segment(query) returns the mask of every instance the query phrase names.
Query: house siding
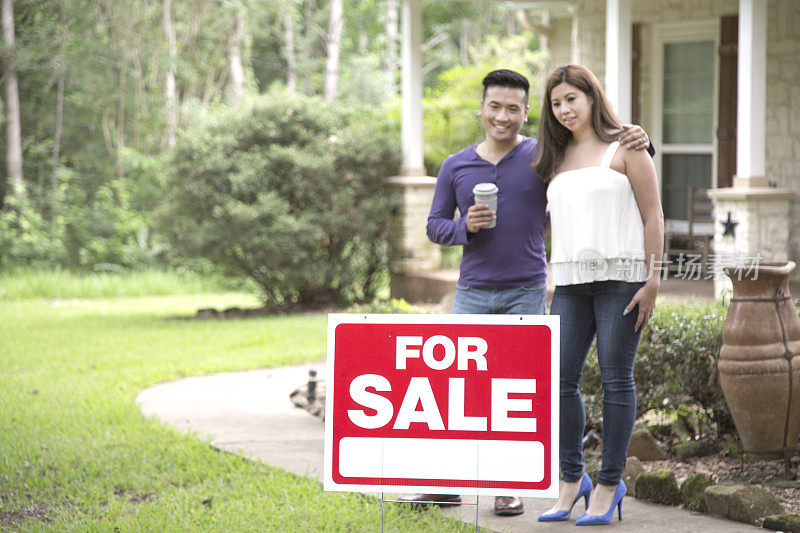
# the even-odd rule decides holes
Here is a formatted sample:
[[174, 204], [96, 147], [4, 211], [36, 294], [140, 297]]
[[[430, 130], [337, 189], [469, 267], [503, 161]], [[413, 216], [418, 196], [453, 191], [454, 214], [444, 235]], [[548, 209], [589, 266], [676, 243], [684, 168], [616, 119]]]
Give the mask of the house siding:
[[[770, 0], [768, 7], [767, 78], [766, 117], [766, 176], [778, 187], [795, 191], [799, 197], [792, 201], [789, 212], [789, 257], [800, 264], [800, 3], [792, 0]], [[800, 271], [796, 270], [792, 279], [800, 281]]]

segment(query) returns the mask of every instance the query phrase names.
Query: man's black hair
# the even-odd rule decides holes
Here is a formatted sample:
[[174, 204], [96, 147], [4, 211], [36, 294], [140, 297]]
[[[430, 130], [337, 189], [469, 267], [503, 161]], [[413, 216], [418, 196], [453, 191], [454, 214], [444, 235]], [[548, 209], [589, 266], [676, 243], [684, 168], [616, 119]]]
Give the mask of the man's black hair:
[[484, 87], [483, 98], [485, 99], [487, 89], [491, 86], [498, 86], [523, 89], [525, 93], [525, 104], [528, 104], [529, 89], [530, 85], [528, 79], [520, 73], [506, 69], [499, 69], [488, 73], [484, 78], [482, 82]]

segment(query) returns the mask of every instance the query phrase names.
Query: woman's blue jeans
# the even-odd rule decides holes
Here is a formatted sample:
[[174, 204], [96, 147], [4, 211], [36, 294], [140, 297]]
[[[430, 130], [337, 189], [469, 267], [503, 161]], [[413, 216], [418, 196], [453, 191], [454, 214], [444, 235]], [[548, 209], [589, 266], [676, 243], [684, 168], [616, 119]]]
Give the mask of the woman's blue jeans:
[[563, 477], [566, 482], [575, 482], [581, 479], [584, 467], [582, 444], [585, 422], [585, 412], [579, 384], [588, 351], [595, 336], [603, 391], [602, 464], [597, 479], [598, 484], [614, 486], [619, 483], [626, 464], [627, 450], [635, 419], [636, 401], [633, 367], [641, 331], [634, 330], [638, 311], [635, 307], [628, 315], [623, 316], [624, 309], [643, 284], [619, 281], [601, 281], [583, 284], [556, 286], [551, 306], [551, 315], [560, 315], [560, 458]]

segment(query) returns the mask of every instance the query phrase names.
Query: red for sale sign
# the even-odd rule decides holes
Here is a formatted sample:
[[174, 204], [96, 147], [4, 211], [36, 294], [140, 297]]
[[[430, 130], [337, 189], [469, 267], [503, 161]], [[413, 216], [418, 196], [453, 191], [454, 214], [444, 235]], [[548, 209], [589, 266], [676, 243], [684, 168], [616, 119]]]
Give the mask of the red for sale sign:
[[558, 428], [559, 322], [557, 316], [521, 315], [380, 315], [330, 314], [328, 320], [328, 347], [325, 452], [325, 490], [558, 497]]

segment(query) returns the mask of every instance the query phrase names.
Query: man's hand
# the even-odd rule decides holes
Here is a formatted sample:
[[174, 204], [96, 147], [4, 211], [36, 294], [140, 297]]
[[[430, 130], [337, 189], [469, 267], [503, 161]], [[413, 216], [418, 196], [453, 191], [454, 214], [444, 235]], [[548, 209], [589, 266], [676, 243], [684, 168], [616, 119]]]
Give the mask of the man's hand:
[[623, 126], [623, 130], [618, 139], [621, 145], [629, 149], [644, 150], [649, 146], [650, 141], [645, 131], [639, 125], [627, 124]]
[[467, 209], [466, 222], [466, 229], [468, 233], [477, 233], [480, 229], [489, 225], [496, 219], [496, 213], [489, 209], [489, 204], [474, 204]]

